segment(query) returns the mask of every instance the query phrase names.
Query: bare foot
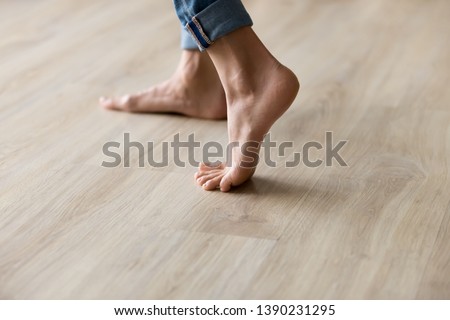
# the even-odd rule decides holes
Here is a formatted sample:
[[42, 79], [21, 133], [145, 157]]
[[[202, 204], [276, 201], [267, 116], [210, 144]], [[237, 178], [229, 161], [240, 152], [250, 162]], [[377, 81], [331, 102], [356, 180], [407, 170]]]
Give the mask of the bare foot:
[[170, 79], [145, 91], [132, 95], [128, 95], [118, 98], [108, 98], [102, 97], [99, 102], [101, 106], [107, 109], [131, 112], [144, 113], [149, 113], [166, 112], [183, 114], [192, 117], [208, 119], [224, 119], [227, 115], [226, 103], [224, 90], [216, 70], [208, 54], [192, 50], [184, 50], [181, 59], [178, 69]]
[[222, 164], [214, 167], [202, 164], [195, 176], [197, 183], [207, 190], [213, 190], [220, 187], [221, 191], [226, 192], [251, 178], [255, 171], [258, 160], [258, 155], [261, 142], [277, 119], [288, 109], [294, 100], [299, 90], [299, 83], [294, 73], [277, 61], [268, 51], [250, 27], [246, 27], [238, 30], [218, 40], [207, 50], [218, 72], [226, 93], [228, 113], [228, 131], [230, 143], [239, 142], [239, 148], [233, 148], [231, 165]]

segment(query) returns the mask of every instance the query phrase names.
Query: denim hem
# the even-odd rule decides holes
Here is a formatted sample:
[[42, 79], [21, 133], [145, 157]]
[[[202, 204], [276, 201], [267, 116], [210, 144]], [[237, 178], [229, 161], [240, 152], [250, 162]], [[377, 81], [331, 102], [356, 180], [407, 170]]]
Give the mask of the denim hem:
[[207, 48], [212, 44], [212, 42], [204, 32], [202, 27], [198, 21], [195, 16], [186, 24], [186, 30], [191, 34], [192, 38], [196, 41], [198, 46], [201, 51], [203, 51]]
[[241, 0], [218, 0], [213, 3], [197, 14], [188, 21], [185, 27], [197, 44], [200, 50], [203, 51], [209, 47], [216, 40], [242, 27], [254, 25], [250, 17], [242, 3]]
[[197, 44], [192, 37], [189, 32], [182, 28], [181, 31], [181, 48], [185, 50], [198, 50], [199, 48]]

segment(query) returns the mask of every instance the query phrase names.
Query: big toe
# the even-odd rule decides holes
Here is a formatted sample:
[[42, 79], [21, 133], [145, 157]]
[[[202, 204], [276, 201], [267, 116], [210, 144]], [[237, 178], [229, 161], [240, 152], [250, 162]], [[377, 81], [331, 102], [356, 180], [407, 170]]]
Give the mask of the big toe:
[[234, 168], [228, 172], [222, 179], [220, 184], [220, 188], [222, 192], [226, 192], [230, 191], [232, 187], [236, 187], [241, 185], [250, 179], [253, 175], [255, 171], [253, 167], [253, 169], [244, 169], [240, 168], [238, 169]]
[[223, 177], [220, 182], [220, 190], [223, 192], [229, 192], [231, 190], [232, 186], [232, 179], [228, 176], [230, 175], [227, 175]]
[[107, 109], [114, 109], [114, 103], [112, 99], [105, 97], [100, 97], [99, 100], [99, 105], [104, 108]]
[[115, 99], [104, 97], [99, 98], [99, 103], [103, 108], [111, 110], [128, 111], [130, 111], [131, 107], [130, 108], [131, 102], [131, 97], [127, 95], [119, 99]]

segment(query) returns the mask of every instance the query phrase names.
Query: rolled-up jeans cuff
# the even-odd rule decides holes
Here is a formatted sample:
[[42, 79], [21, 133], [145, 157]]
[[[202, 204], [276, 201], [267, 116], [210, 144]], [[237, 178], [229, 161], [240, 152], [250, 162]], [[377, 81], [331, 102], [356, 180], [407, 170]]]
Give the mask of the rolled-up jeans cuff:
[[209, 47], [216, 40], [242, 27], [254, 25], [251, 18], [240, 0], [217, 0], [206, 8], [197, 14], [186, 24], [185, 28], [191, 35], [197, 44], [200, 50], [203, 51]]
[[185, 50], [197, 50], [199, 49], [197, 44], [189, 33], [183, 28], [182, 27], [181, 34], [181, 48]]

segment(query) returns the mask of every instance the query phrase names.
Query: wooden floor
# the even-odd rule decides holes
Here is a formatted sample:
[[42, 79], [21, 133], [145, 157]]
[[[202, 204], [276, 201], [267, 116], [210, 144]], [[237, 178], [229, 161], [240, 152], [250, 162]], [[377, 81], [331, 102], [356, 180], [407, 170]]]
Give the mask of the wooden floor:
[[138, 153], [132, 153], [132, 168], [103, 168], [103, 143], [122, 140], [127, 131], [136, 142], [157, 141], [157, 150], [177, 132], [184, 138], [194, 132], [198, 140], [226, 142], [226, 122], [204, 121], [169, 115], [134, 115], [100, 110], [95, 103], [99, 95], [131, 92], [161, 81], [172, 73], [179, 57], [179, 26], [170, 1], [37, 0], [0, 2], [0, 167], [0, 297], [8, 299], [287, 299], [450, 299], [450, 19], [450, 2], [446, 0], [318, 1], [314, 0], [246, 1], [259, 35], [275, 55], [301, 78], [302, 92], [286, 115], [273, 127], [272, 136], [276, 141], [294, 140], [296, 150], [291, 149], [284, 159], [288, 159], [308, 141], [324, 142], [326, 131], [332, 131], [334, 140], [349, 140], [341, 154], [350, 166], [307, 168], [303, 164], [293, 169], [260, 167], [253, 181], [229, 194], [203, 192], [193, 181], [194, 167], [138, 168]]

